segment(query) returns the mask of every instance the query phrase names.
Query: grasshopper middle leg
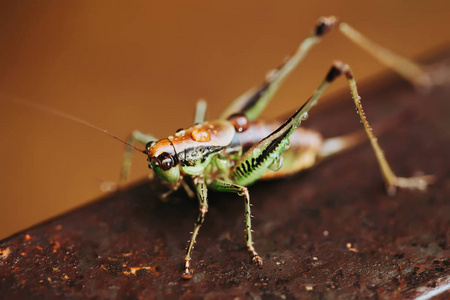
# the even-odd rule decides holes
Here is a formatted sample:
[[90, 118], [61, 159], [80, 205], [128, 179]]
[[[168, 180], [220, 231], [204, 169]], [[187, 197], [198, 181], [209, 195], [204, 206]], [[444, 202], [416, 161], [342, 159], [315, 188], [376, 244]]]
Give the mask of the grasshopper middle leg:
[[254, 243], [252, 238], [252, 234], [251, 219], [252, 218], [251, 211], [250, 196], [247, 188], [243, 186], [236, 184], [227, 182], [223, 180], [215, 179], [211, 185], [215, 190], [223, 192], [234, 192], [241, 196], [245, 197], [245, 226], [246, 246], [252, 257], [252, 261], [258, 265], [262, 265], [263, 261], [256, 251], [254, 247]]

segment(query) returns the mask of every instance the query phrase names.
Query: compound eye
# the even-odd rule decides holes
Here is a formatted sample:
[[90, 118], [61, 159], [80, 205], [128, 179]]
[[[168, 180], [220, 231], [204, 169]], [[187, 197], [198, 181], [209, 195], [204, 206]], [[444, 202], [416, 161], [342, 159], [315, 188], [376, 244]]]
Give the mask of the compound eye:
[[172, 160], [172, 159], [168, 157], [166, 158], [161, 161], [161, 166], [160, 164], [161, 169], [165, 171], [169, 170], [172, 166], [173, 165]]

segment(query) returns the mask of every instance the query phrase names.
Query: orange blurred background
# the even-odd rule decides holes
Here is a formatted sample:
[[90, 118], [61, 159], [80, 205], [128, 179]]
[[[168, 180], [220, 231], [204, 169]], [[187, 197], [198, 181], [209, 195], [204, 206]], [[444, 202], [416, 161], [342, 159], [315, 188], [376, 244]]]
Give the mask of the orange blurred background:
[[[215, 118], [230, 100], [262, 80], [267, 71], [281, 63], [309, 33], [319, 16], [334, 14], [381, 44], [411, 59], [449, 41], [450, 1], [330, 1], [258, 1], [108, 1], [106, 6], [94, 1], [3, 1], [0, 5], [0, 127], [2, 140], [0, 149], [1, 179], [0, 239], [100, 196], [99, 180], [117, 181], [123, 154], [123, 146], [111, 139], [66, 120], [8, 102], [4, 95], [15, 96], [58, 109], [98, 125], [125, 139], [134, 128], [160, 137], [167, 136], [179, 128], [191, 125], [195, 103], [200, 97], [208, 100], [208, 117]], [[350, 64], [360, 84], [385, 68], [337, 32], [332, 32], [309, 56], [299, 69], [286, 82], [264, 115], [270, 117], [292, 111], [305, 101], [323, 78], [333, 59], [340, 59]], [[141, 178], [148, 173], [146, 158], [137, 153], [132, 171], [133, 179]], [[345, 85], [343, 80], [329, 91], [328, 96]]]

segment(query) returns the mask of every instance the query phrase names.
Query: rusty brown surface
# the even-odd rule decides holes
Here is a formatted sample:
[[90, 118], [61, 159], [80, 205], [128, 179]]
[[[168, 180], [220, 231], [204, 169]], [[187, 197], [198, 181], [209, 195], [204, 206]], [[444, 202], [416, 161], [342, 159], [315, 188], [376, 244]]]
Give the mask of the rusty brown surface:
[[[379, 120], [406, 107], [415, 110], [414, 117], [386, 133], [379, 139], [395, 172], [406, 176], [418, 171], [436, 175], [438, 181], [425, 192], [399, 191], [395, 197], [386, 196], [374, 156], [369, 146], [365, 145], [326, 162], [312, 170], [286, 179], [256, 184], [249, 188], [253, 203], [255, 245], [265, 262], [263, 267], [252, 265], [244, 243], [244, 205], [240, 197], [210, 192], [210, 208], [193, 254], [194, 278], [188, 281], [181, 278], [184, 249], [197, 214], [197, 202], [178, 192], [166, 204], [156, 197], [156, 185], [145, 182], [116, 193], [20, 233], [0, 242], [0, 294], [3, 299], [80, 299], [225, 298], [288, 299], [411, 298], [443, 285], [450, 277], [450, 157], [450, 87], [439, 88], [426, 95], [415, 92], [410, 86], [397, 80], [380, 88], [361, 88], [361, 93], [369, 120]], [[360, 126], [350, 100], [344, 100], [324, 110], [312, 111], [306, 125], [321, 130], [328, 136], [353, 131]], [[350, 98], [346, 90], [342, 98]]]

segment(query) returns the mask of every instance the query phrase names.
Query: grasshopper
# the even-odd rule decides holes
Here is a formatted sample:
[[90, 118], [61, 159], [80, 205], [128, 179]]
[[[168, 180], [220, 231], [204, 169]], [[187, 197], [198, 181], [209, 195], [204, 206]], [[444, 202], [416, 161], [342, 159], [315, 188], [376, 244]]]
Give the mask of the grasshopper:
[[[411, 82], [422, 87], [429, 87], [432, 83], [430, 76], [417, 65], [373, 43], [347, 24], [339, 21], [334, 17], [321, 17], [312, 32], [300, 45], [293, 55], [277, 68], [268, 73], [264, 81], [246, 92], [231, 103], [216, 121], [204, 121], [205, 102], [198, 102], [194, 126], [177, 131], [173, 136], [158, 140], [151, 136], [137, 131], [133, 132], [128, 140], [129, 144], [134, 146], [136, 142], [146, 145], [144, 152], [148, 157], [148, 166], [163, 181], [169, 183], [172, 192], [182, 186], [187, 190], [188, 194], [196, 194], [199, 204], [199, 214], [186, 250], [183, 278], [188, 279], [192, 277], [191, 264], [192, 252], [200, 229], [208, 211], [208, 190], [235, 193], [244, 198], [245, 206], [245, 229], [246, 245], [254, 264], [263, 265], [263, 260], [254, 247], [251, 222], [251, 207], [248, 186], [260, 179], [283, 177], [311, 167], [323, 159], [352, 147], [359, 139], [351, 135], [325, 140], [316, 132], [298, 127], [308, 116], [309, 111], [335, 79], [342, 75], [347, 79], [357, 111], [376, 156], [389, 195], [394, 194], [396, 188], [403, 188], [424, 190], [433, 180], [433, 176], [408, 177], [398, 177], [391, 169], [365, 115], [352, 71], [348, 65], [338, 61], [334, 62], [326, 77], [308, 101], [304, 104], [284, 123], [260, 121], [258, 118], [286, 77], [296, 68], [313, 46], [319, 43], [324, 35], [337, 26], [342, 33]], [[122, 170], [121, 182], [126, 181], [130, 169], [131, 151], [129, 147], [126, 152]], [[193, 192], [186, 182], [187, 178], [193, 183]]]
[[[186, 250], [182, 278], [188, 279], [192, 277], [191, 262], [193, 248], [208, 210], [208, 190], [239, 194], [245, 201], [245, 231], [246, 245], [254, 264], [263, 265], [263, 260], [255, 248], [252, 235], [250, 195], [247, 187], [261, 179], [281, 178], [309, 168], [326, 158], [350, 149], [362, 141], [367, 136], [377, 159], [388, 194], [392, 196], [397, 188], [424, 190], [434, 180], [433, 176], [398, 177], [390, 167], [365, 115], [352, 71], [348, 65], [338, 61], [334, 62], [325, 77], [311, 97], [285, 122], [259, 120], [260, 115], [288, 75], [294, 70], [312, 48], [321, 41], [324, 35], [334, 28], [338, 28], [340, 32], [416, 86], [427, 89], [435, 84], [430, 72], [425, 72], [420, 66], [374, 43], [347, 24], [332, 16], [320, 18], [311, 34], [301, 43], [294, 53], [277, 68], [269, 72], [262, 83], [250, 89], [233, 101], [215, 121], [205, 121], [206, 102], [202, 101], [197, 103], [194, 126], [179, 130], [175, 134], [164, 139], [157, 139], [150, 135], [135, 130], [126, 141], [87, 122], [51, 109], [36, 107], [41, 109], [85, 125], [110, 136], [126, 144], [120, 182], [126, 182], [130, 172], [133, 149], [147, 155], [148, 166], [161, 180], [169, 185], [170, 189], [169, 193], [183, 187], [189, 195], [196, 196], [199, 204], [199, 213]], [[325, 140], [318, 132], [298, 127], [308, 118], [309, 111], [332, 83], [340, 76], [344, 76], [348, 83], [354, 103], [365, 133], [346, 135]], [[145, 145], [145, 149], [136, 148], [136, 142]]]

